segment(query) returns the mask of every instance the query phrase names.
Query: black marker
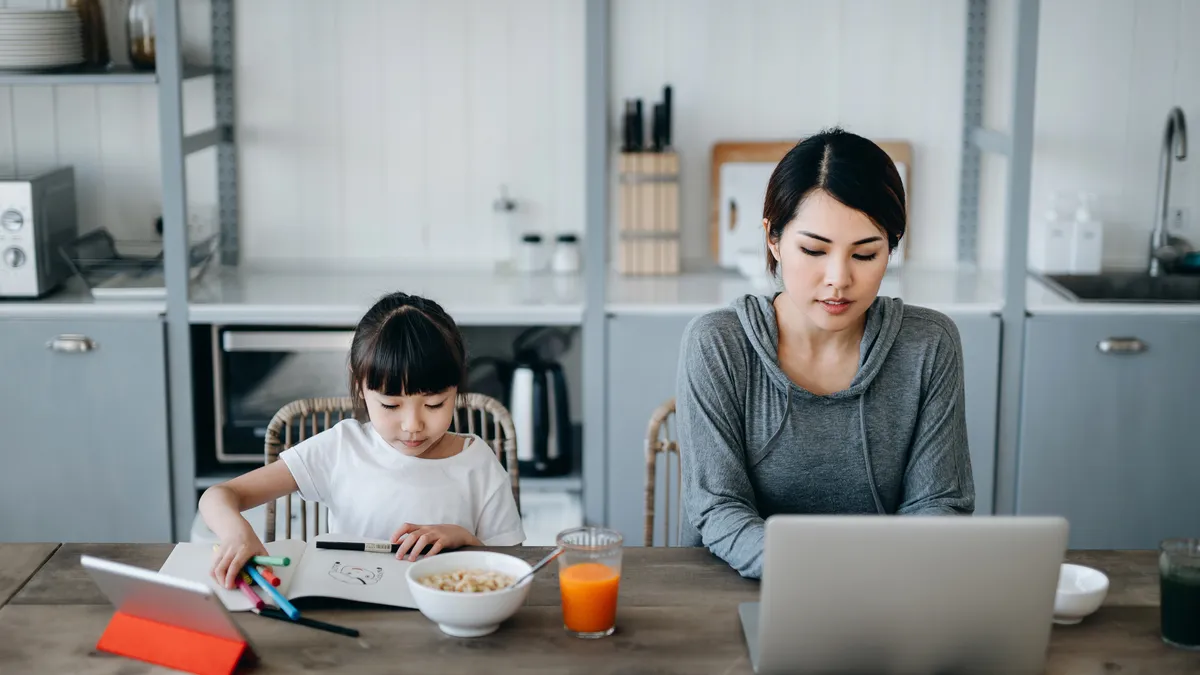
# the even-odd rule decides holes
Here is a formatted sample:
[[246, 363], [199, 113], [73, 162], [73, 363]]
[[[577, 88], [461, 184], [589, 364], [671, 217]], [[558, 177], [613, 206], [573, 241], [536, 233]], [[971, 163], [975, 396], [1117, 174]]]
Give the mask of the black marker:
[[362, 551], [376, 553], [394, 553], [398, 551], [401, 543], [353, 542], [342, 542], [336, 541], [318, 540], [315, 548], [322, 549], [357, 551]]

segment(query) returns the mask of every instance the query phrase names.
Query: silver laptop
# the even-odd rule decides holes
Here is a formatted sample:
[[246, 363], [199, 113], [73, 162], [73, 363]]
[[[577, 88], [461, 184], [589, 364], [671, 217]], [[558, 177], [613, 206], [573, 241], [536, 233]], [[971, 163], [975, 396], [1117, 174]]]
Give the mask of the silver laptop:
[[1059, 567], [1064, 557], [1068, 534], [1068, 522], [1058, 517], [984, 517], [774, 516], [767, 520], [761, 602], [741, 604], [739, 611], [754, 671], [762, 675], [778, 673], [1041, 673], [1051, 628]]

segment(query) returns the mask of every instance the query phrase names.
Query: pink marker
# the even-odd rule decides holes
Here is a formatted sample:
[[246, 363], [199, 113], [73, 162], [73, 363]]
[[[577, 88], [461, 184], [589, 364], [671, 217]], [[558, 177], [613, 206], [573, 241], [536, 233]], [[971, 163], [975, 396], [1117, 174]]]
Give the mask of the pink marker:
[[251, 588], [251, 579], [245, 572], [241, 572], [236, 582], [239, 589], [253, 601], [255, 610], [261, 610], [266, 607], [265, 603], [261, 597]]

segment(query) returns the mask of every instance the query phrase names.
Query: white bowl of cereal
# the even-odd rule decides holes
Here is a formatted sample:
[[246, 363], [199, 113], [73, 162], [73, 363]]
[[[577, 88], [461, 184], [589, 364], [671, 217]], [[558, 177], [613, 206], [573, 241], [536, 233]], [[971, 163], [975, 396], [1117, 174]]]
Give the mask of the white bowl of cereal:
[[409, 588], [419, 610], [445, 633], [455, 637], [481, 637], [494, 632], [502, 622], [511, 617], [525, 602], [532, 580], [526, 580], [514, 588], [511, 583], [531, 571], [531, 564], [511, 555], [486, 551], [456, 551], [425, 558], [411, 565], [405, 573]]

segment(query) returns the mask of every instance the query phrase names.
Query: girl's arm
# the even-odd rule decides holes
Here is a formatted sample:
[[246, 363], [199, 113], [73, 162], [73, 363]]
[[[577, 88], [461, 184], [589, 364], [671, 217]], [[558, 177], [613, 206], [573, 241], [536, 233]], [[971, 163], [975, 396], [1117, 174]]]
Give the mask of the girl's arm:
[[208, 488], [200, 499], [199, 510], [206, 525], [217, 535], [221, 542], [220, 554], [213, 568], [213, 577], [228, 588], [233, 588], [238, 574], [247, 561], [255, 555], [266, 555], [265, 548], [250, 524], [241, 514], [247, 510], [290, 494], [298, 489], [297, 484], [286, 464], [281, 460], [223, 483]]

